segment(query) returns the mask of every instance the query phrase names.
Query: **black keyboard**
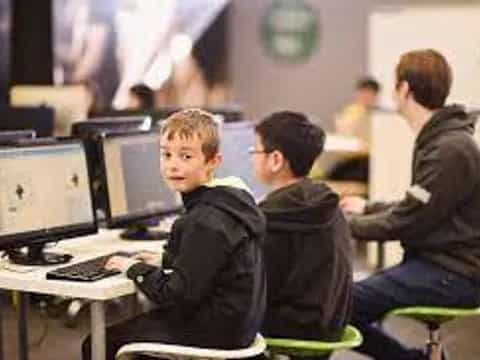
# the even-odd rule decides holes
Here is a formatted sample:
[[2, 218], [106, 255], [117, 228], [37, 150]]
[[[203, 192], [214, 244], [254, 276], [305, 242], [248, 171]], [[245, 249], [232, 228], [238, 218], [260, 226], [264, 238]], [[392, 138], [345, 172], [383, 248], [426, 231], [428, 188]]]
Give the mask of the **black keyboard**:
[[78, 281], [88, 282], [95, 281], [122, 273], [116, 270], [108, 270], [103, 267], [105, 263], [111, 256], [131, 256], [133, 253], [123, 252], [116, 252], [71, 265], [55, 269], [47, 272], [46, 277], [48, 279]]

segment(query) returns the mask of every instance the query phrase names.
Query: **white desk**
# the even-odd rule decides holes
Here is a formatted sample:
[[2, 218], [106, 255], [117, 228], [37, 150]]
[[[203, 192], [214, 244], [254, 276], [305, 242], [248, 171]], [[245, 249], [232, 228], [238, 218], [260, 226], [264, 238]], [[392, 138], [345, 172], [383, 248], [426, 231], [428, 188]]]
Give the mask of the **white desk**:
[[369, 152], [368, 146], [358, 139], [354, 137], [341, 135], [333, 133], [327, 133], [324, 148], [322, 153], [316, 160], [314, 166], [317, 169], [321, 169], [322, 173], [328, 172], [341, 161], [355, 157], [368, 156]]
[[368, 146], [364, 142], [357, 138], [352, 136], [348, 136], [332, 133], [327, 133], [324, 149], [325, 152], [331, 152], [349, 154], [361, 154], [368, 155]]
[[[32, 271], [21, 273], [10, 270], [0, 269], [0, 289], [15, 290], [25, 294], [31, 292], [93, 300], [90, 306], [91, 310], [92, 360], [105, 360], [105, 330], [106, 326], [103, 302], [115, 298], [135, 293], [134, 283], [123, 275], [119, 275], [90, 283], [46, 279], [46, 273], [53, 269], [117, 251], [132, 251], [141, 250], [162, 251], [165, 241], [127, 241], [119, 239], [119, 230], [101, 230], [98, 234], [86, 237], [64, 240], [48, 251], [55, 252], [68, 253], [74, 255], [74, 259], [68, 264], [52, 266], [32, 267]], [[22, 323], [26, 321], [25, 312], [19, 316]], [[26, 310], [25, 304], [19, 308]], [[23, 324], [25, 331], [27, 325]], [[27, 358], [25, 353], [22, 358]]]

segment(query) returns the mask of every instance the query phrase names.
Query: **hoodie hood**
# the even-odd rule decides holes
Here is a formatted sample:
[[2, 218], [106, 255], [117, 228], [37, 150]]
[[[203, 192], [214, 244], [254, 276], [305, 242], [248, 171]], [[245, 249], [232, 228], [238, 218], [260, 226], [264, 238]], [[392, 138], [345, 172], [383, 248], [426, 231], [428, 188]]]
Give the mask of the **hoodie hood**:
[[443, 108], [434, 113], [432, 117], [424, 126], [421, 130], [416, 140], [416, 147], [422, 147], [422, 145], [431, 141], [431, 139], [445, 132], [450, 132], [453, 130], [467, 131], [470, 135], [474, 133], [475, 125], [475, 117], [469, 116], [466, 112], [464, 107], [459, 105], [452, 105]]
[[[187, 211], [195, 205], [199, 203], [206, 204], [221, 210], [227, 213], [238, 221], [242, 223], [250, 234], [263, 243], [263, 239], [266, 225], [264, 216], [255, 203], [255, 200], [249, 192], [245, 190], [246, 186], [240, 179], [231, 177], [228, 182], [222, 181], [211, 182], [187, 194], [182, 194], [182, 198]], [[228, 183], [231, 185], [226, 185]]]
[[204, 186], [211, 187], [224, 186], [243, 190], [249, 193], [249, 194], [253, 194], [251, 190], [248, 186], [241, 178], [233, 176], [227, 176], [229, 177], [218, 178], [214, 178]]
[[335, 193], [323, 183], [315, 183], [308, 179], [306, 179], [292, 185], [277, 190], [268, 195], [266, 199], [259, 204], [265, 214], [267, 219], [268, 229], [277, 231], [281, 230], [288, 231], [308, 232], [317, 231], [328, 226], [335, 220], [339, 213], [338, 205], [339, 201], [338, 195]]

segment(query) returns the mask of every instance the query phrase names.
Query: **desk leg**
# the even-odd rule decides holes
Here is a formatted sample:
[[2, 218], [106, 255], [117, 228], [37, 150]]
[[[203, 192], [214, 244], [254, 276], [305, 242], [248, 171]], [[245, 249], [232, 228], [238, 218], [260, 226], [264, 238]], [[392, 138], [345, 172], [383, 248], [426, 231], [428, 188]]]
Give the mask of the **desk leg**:
[[28, 360], [28, 312], [29, 298], [29, 294], [25, 292], [19, 292], [19, 300], [18, 307], [19, 311], [18, 318], [18, 351], [20, 360]]
[[101, 301], [93, 301], [90, 306], [91, 318], [91, 356], [92, 360], [105, 360], [106, 356], [106, 327], [104, 307], [104, 303]]
[[386, 247], [386, 243], [382, 241], [377, 243], [377, 262], [376, 267], [377, 265], [377, 270], [381, 270], [385, 268], [385, 257]]
[[[3, 348], [4, 342], [4, 334], [3, 329], [4, 323], [4, 310], [6, 305], [3, 301], [3, 297], [2, 299], [3, 294], [0, 294], [0, 300], [1, 298], [0, 305], [0, 360], [3, 360], [4, 358], [4, 346]], [[7, 293], [10, 294], [10, 292]]]

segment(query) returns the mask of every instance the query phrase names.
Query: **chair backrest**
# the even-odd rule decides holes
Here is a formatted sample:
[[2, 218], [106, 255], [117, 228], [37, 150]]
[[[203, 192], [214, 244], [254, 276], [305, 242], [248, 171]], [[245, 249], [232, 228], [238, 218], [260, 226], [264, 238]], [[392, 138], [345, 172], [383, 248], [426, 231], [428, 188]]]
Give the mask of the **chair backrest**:
[[170, 359], [174, 358], [191, 358], [214, 359], [240, 359], [249, 358], [261, 354], [266, 348], [266, 343], [263, 337], [258, 333], [254, 342], [247, 348], [228, 350], [205, 348], [166, 344], [160, 343], [133, 343], [125, 345], [119, 349], [116, 355], [116, 359], [122, 359], [127, 356], [137, 354], [137, 355], [142, 354], [158, 358], [166, 358]]

